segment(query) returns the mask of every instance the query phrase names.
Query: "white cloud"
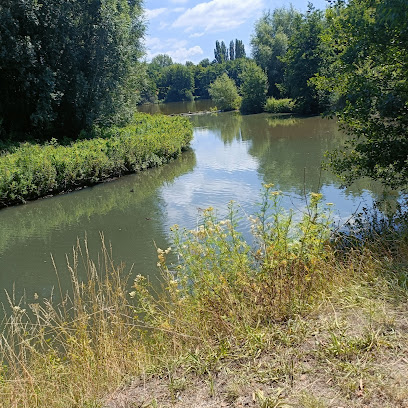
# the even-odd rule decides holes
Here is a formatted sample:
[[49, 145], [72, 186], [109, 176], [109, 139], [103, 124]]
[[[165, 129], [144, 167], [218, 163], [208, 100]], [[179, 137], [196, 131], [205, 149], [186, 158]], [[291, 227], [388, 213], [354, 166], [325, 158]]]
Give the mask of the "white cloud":
[[194, 59], [192, 58], [201, 55], [203, 55], [204, 52], [200, 46], [197, 45], [192, 47], [188, 48], [183, 47], [173, 50], [168, 51], [167, 54], [172, 58], [174, 62], [184, 62], [187, 60]]
[[202, 32], [200, 33], [194, 33], [189, 36], [191, 38], [197, 38], [202, 36], [206, 33]]
[[198, 56], [204, 53], [201, 47], [197, 45], [190, 47], [186, 46], [189, 44], [186, 40], [179, 40], [174, 38], [170, 38], [166, 40], [159, 39], [158, 37], [147, 37], [145, 41], [145, 45], [147, 49], [147, 54], [146, 56], [147, 60], [150, 60], [154, 57], [159, 54], [167, 54], [172, 58], [174, 62], [185, 62], [186, 60], [193, 59]]
[[155, 18], [167, 11], [167, 8], [158, 8], [156, 9], [146, 9], [145, 11], [145, 15], [148, 20], [154, 19]]
[[203, 28], [207, 32], [209, 31], [214, 32], [228, 30], [236, 28], [244, 23], [248, 19], [252, 17], [261, 10], [264, 6], [263, 0], [213, 0], [208, 2], [200, 3], [194, 7], [187, 10], [171, 25], [176, 28], [185, 28], [186, 32], [190, 31], [199, 27]]

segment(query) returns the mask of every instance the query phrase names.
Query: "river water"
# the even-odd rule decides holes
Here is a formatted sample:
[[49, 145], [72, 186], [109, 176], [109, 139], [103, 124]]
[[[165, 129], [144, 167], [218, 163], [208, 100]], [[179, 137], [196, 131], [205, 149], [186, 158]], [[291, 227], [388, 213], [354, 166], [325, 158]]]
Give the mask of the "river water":
[[[164, 249], [171, 245], [170, 227], [174, 224], [191, 228], [197, 226], [199, 210], [211, 206], [218, 210], [221, 217], [225, 213], [229, 200], [236, 200], [244, 213], [250, 214], [255, 211], [262, 183], [273, 183], [284, 192], [284, 206], [300, 208], [304, 205], [301, 199], [305, 192], [320, 191], [324, 194], [324, 200], [335, 203], [336, 220], [345, 220], [360, 206], [368, 206], [382, 194], [378, 186], [363, 181], [346, 190], [340, 188], [339, 182], [328, 172], [320, 170], [320, 164], [326, 151], [342, 145], [346, 137], [339, 131], [335, 121], [312, 117], [308, 118], [278, 117], [268, 114], [242, 116], [231, 111], [231, 113], [190, 115], [194, 128], [194, 139], [190, 150], [168, 165], [67, 194], [40, 200], [0, 211], [0, 301], [5, 301], [4, 289], [10, 292], [14, 289], [17, 298], [25, 292], [29, 303], [35, 294], [47, 298], [58, 281], [49, 254], [53, 254], [63, 288], [69, 288], [69, 276], [66, 266], [66, 254], [70, 253], [78, 237], [82, 240], [87, 237], [91, 254], [97, 257], [102, 231], [106, 241], [112, 244], [114, 259], [133, 267], [132, 274], [156, 275], [156, 245]], [[173, 104], [153, 107], [168, 114], [207, 109], [211, 106], [208, 101], [193, 105]]]

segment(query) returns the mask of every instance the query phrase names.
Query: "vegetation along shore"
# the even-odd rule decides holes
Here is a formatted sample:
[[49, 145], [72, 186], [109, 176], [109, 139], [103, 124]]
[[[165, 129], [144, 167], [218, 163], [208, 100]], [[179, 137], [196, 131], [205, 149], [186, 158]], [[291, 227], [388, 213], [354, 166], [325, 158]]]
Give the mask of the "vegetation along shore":
[[137, 113], [130, 124], [124, 127], [94, 128], [88, 133], [82, 132], [83, 139], [72, 142], [67, 145], [61, 145], [55, 140], [42, 144], [25, 143], [0, 156], [0, 207], [20, 203], [48, 195], [70, 191], [80, 187], [91, 185], [115, 177], [160, 165], [178, 156], [181, 152], [188, 147], [192, 137], [192, 126], [188, 120], [180, 117], [170, 117]]
[[[227, 215], [219, 219], [215, 208], [202, 209], [193, 230], [173, 225], [171, 246], [157, 249], [157, 275], [151, 279], [114, 259], [114, 250], [101, 235], [101, 251], [92, 257], [87, 242], [78, 240], [64, 270], [54, 265], [58, 284], [49, 298], [37, 293], [18, 299], [13, 290], [6, 292], [6, 301], [0, 308], [0, 408], [162, 408], [166, 407], [341, 408], [408, 408], [408, 218], [403, 194], [395, 212], [385, 215], [373, 209], [364, 210], [338, 229], [331, 216], [332, 203], [325, 203], [321, 193], [304, 193], [304, 202], [296, 212], [283, 208], [281, 191], [266, 182], [260, 195], [258, 211], [246, 215], [231, 201]], [[183, 27], [183, 38], [174, 54], [203, 51], [197, 45], [187, 49], [187, 38], [197, 41], [218, 24], [199, 25], [225, 12], [233, 19], [231, 3], [216, 0], [170, 11], [167, 7], [145, 10], [142, 0], [3, 1], [0, 5], [0, 208], [78, 188], [168, 162], [189, 146], [193, 132], [189, 118], [136, 114], [138, 103], [212, 98], [220, 110], [240, 110], [240, 114], [296, 112], [336, 117], [349, 141], [327, 155], [326, 168], [337, 174], [345, 187], [364, 176], [404, 194], [408, 189], [408, 2], [404, 0], [328, 0], [326, 11], [309, 4], [302, 13], [291, 6], [263, 12], [253, 28], [251, 57], [247, 56], [243, 41], [215, 42], [214, 60], [174, 62], [170, 55], [155, 53], [149, 62], [145, 60], [146, 19], [179, 14], [176, 20], [152, 27], [152, 32]], [[6, 251], [12, 236], [35, 236], [39, 230], [68, 224], [70, 219], [93, 213], [104, 216], [110, 208], [120, 209], [128, 200], [141, 200], [141, 194], [129, 194], [107, 194], [100, 200], [89, 200], [90, 211], [80, 203], [45, 227], [31, 221], [31, 211], [6, 230], [0, 233], [0, 249]], [[162, 180], [172, 180], [195, 163], [195, 158]], [[222, 27], [238, 27], [242, 22], [237, 20], [220, 19]], [[10, 283], [18, 272], [11, 261]], [[245, 2], [246, 9], [263, 2]], [[153, 48], [161, 40], [149, 38]], [[194, 32], [191, 23], [204, 30]], [[246, 236], [240, 228], [247, 223]], [[151, 222], [150, 212], [143, 221]]]

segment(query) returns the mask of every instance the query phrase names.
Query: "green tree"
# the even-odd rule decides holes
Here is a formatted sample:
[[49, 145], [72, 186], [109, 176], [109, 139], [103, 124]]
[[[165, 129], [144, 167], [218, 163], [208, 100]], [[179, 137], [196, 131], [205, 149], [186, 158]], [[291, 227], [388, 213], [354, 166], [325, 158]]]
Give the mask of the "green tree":
[[194, 77], [192, 72], [189, 68], [184, 65], [180, 64], [174, 64], [165, 68], [162, 78], [161, 87], [166, 90], [165, 94], [165, 98], [166, 102], [171, 102], [187, 100], [193, 100], [194, 82]]
[[209, 89], [209, 93], [212, 99], [215, 103], [218, 108], [222, 110], [232, 110], [240, 108], [241, 99], [234, 81], [228, 77], [229, 76], [225, 73], [219, 77], [210, 85]]
[[32, 132], [37, 136], [62, 135], [76, 136], [81, 129], [97, 124], [106, 124], [127, 120], [137, 100], [142, 71], [138, 62], [142, 49], [140, 40], [144, 32], [140, 0], [93, 0], [85, 1], [76, 0], [18, 1], [2, 1], [0, 8], [0, 84], [1, 91], [0, 114], [5, 132]]
[[210, 64], [210, 60], [207, 58], [204, 59], [199, 62], [199, 63], [200, 66], [204, 67], [204, 68], [209, 66]]
[[324, 109], [326, 100], [317, 90], [313, 82], [310, 81], [320, 70], [325, 61], [324, 50], [321, 43], [321, 36], [325, 26], [324, 13], [320, 10], [316, 10], [309, 2], [309, 8], [305, 15], [300, 19], [295, 19], [295, 25], [292, 36], [289, 41], [287, 52], [281, 59], [285, 65], [285, 75], [283, 85], [281, 88], [289, 97], [295, 100], [295, 105], [297, 110], [303, 113], [316, 113]]
[[164, 68], [169, 66], [173, 64], [173, 60], [172, 59], [169, 55], [165, 54], [159, 54], [152, 58], [151, 65], [160, 68]]
[[255, 62], [264, 69], [268, 77], [269, 89], [268, 94], [277, 97], [282, 97], [281, 93], [277, 85], [282, 83], [284, 78], [284, 72], [285, 66], [281, 58], [287, 53], [289, 39], [293, 34], [297, 19], [301, 19], [301, 14], [291, 6], [289, 9], [283, 8], [275, 9], [272, 13], [271, 11], [265, 12], [261, 18], [255, 23], [255, 31], [251, 39], [252, 52]]
[[221, 41], [221, 44], [217, 39], [216, 44], [216, 48], [214, 49], [214, 53], [215, 61], [220, 64], [228, 60], [229, 59], [228, 52], [227, 48], [224, 42], [225, 41]]
[[246, 54], [244, 45], [242, 41], [242, 40], [235, 39], [235, 59], [246, 58]]
[[341, 175], [346, 184], [350, 184], [359, 177], [367, 176], [394, 188], [407, 189], [408, 171], [408, 54], [407, 50], [408, 38], [408, 3], [404, 0], [350, 0], [346, 5], [342, 2], [338, 2], [328, 11], [329, 27], [324, 36], [324, 41], [333, 51], [331, 75], [321, 75], [316, 78], [315, 82], [319, 88], [332, 93], [337, 99], [337, 105], [334, 111], [343, 126], [354, 138], [342, 150], [334, 152], [331, 156], [331, 162], [335, 171]]
[[241, 75], [242, 84], [240, 89], [242, 97], [241, 110], [242, 113], [257, 113], [262, 112], [266, 101], [266, 97], [268, 86], [267, 77], [263, 70], [253, 61], [247, 61], [244, 70]]
[[234, 41], [232, 40], [230, 41], [229, 50], [229, 56], [231, 61], [235, 60], [235, 48]]

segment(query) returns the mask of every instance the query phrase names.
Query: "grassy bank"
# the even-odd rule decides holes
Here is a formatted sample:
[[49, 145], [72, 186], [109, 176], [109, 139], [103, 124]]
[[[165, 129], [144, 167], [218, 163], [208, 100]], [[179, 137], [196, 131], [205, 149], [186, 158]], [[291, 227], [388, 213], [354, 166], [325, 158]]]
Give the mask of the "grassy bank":
[[134, 116], [133, 122], [129, 126], [122, 128], [96, 129], [88, 134], [83, 134], [85, 140], [79, 140], [67, 146], [63, 146], [53, 142], [43, 145], [24, 143], [10, 153], [6, 153], [0, 156], [0, 207], [20, 203], [48, 195], [72, 190], [80, 187], [97, 183], [110, 178], [160, 165], [176, 156], [189, 145], [192, 137], [192, 127], [187, 119], [178, 117], [167, 117], [159, 115], [152, 116], [139, 113]]
[[[280, 207], [280, 193], [267, 186], [258, 213], [249, 218], [254, 239], [253, 245], [246, 242], [236, 229], [240, 215], [232, 204], [228, 218], [218, 221], [212, 209], [204, 210], [201, 226], [192, 231], [183, 231], [173, 226], [174, 244], [172, 248], [157, 250], [163, 286], [160, 290], [151, 287], [143, 276], [136, 276], [130, 294], [122, 266], [115, 266], [110, 250], [104, 244], [97, 264], [91, 260], [84, 244], [76, 247], [67, 271], [72, 277], [72, 293], [58, 307], [40, 298], [31, 305], [15, 305], [3, 324], [0, 346], [0, 405], [7, 407], [192, 407], [303, 407], [307, 408], [341, 406], [354, 407], [406, 407], [408, 402], [407, 383], [408, 324], [407, 319], [407, 242], [403, 228], [397, 232], [383, 229], [380, 235], [373, 233], [352, 245], [344, 236], [333, 241], [330, 213], [321, 202], [320, 194], [311, 195], [308, 208], [301, 214], [285, 213]], [[166, 257], [171, 251], [177, 252], [179, 263], [169, 266]], [[86, 283], [77, 282], [80, 268], [85, 268], [89, 279]]]

